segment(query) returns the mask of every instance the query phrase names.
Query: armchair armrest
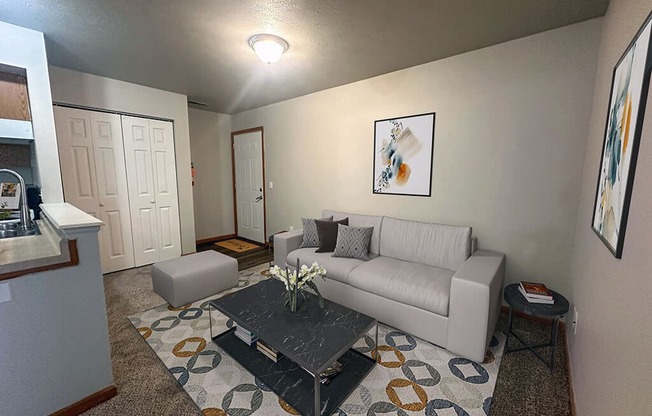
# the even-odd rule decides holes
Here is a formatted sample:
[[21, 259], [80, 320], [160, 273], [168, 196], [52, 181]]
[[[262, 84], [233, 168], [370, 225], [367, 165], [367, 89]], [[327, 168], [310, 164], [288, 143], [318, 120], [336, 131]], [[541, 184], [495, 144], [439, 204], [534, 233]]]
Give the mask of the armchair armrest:
[[480, 363], [484, 361], [488, 344], [495, 329], [500, 311], [502, 289], [505, 271], [505, 254], [483, 250], [477, 250], [452, 277], [449, 302], [449, 313], [447, 347], [450, 351]]
[[303, 230], [295, 230], [274, 235], [274, 264], [284, 268], [286, 265], [286, 261], [288, 253], [299, 248], [303, 240]]

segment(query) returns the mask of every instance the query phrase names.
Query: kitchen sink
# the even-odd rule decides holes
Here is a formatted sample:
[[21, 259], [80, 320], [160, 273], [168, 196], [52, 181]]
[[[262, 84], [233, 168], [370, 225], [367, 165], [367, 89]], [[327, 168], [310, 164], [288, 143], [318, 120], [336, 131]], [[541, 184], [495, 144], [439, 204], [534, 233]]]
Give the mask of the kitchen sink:
[[36, 222], [34, 221], [32, 222], [33, 228], [26, 230], [21, 228], [19, 222], [13, 221], [0, 221], [0, 239], [29, 236], [40, 235], [41, 233]]

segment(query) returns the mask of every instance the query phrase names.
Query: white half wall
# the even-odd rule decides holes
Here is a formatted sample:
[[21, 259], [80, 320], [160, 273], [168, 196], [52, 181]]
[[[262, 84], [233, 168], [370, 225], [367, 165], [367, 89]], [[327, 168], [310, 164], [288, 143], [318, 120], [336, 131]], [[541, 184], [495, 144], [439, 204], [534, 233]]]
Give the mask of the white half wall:
[[113, 79], [51, 66], [50, 75], [52, 90], [52, 98], [54, 102], [154, 117], [169, 119], [174, 121], [175, 148], [179, 202], [182, 254], [196, 252], [193, 201], [191, 181], [190, 143], [187, 100], [187, 96], [179, 94]]
[[98, 236], [99, 226], [66, 230], [68, 240], [77, 240], [77, 247], [80, 261], [78, 265], [23, 276], [1, 282], [10, 288], [13, 300], [0, 304], [0, 373], [3, 379], [0, 391], [0, 415], [47, 415], [71, 405], [113, 384], [108, 327], [103, 279], [100, 267]]
[[[596, 19], [528, 37], [237, 114], [232, 117], [233, 131], [262, 125], [265, 130], [266, 177], [275, 187], [267, 192], [267, 214], [268, 234], [301, 226], [300, 217], [318, 217], [324, 208], [451, 224], [472, 226], [481, 248], [503, 252], [507, 255], [507, 283], [522, 280], [542, 281], [564, 294], [569, 292], [568, 272], [570, 265], [587, 131], [590, 115], [601, 20]], [[432, 197], [372, 195], [372, 178], [374, 120], [436, 111]]]
[[63, 202], [63, 193], [58, 154], [47, 61], [43, 33], [5, 23], [0, 21], [0, 63], [26, 69], [30, 109], [32, 120], [36, 161], [36, 182], [41, 188], [43, 200], [48, 203]]
[[652, 344], [652, 302], [649, 297], [652, 292], [652, 216], [650, 210], [652, 203], [652, 92], [648, 95], [622, 258], [616, 259], [591, 229], [593, 211], [608, 109], [613, 69], [649, 13], [652, 9], [652, 0], [611, 0], [604, 21], [594, 93], [593, 109], [585, 152], [586, 156], [570, 278], [572, 283], [571, 310], [576, 307], [579, 315], [577, 331], [574, 335], [567, 324], [571, 371], [578, 415], [604, 416], [619, 415], [652, 415], [652, 402], [649, 398], [652, 387], [650, 352]]
[[197, 109], [188, 108], [190, 127], [190, 145], [192, 158], [196, 171], [195, 185], [193, 190], [195, 221], [195, 234], [197, 240], [212, 238], [235, 233], [233, 208], [232, 166], [231, 153], [231, 116]]

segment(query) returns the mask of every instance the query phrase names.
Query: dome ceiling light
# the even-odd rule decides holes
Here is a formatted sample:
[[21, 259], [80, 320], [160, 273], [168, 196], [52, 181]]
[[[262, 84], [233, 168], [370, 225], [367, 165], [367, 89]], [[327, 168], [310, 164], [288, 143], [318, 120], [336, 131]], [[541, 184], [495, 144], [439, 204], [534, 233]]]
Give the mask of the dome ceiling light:
[[249, 38], [248, 43], [262, 61], [268, 64], [272, 64], [278, 61], [286, 50], [289, 48], [288, 42], [278, 36], [267, 34], [256, 34]]

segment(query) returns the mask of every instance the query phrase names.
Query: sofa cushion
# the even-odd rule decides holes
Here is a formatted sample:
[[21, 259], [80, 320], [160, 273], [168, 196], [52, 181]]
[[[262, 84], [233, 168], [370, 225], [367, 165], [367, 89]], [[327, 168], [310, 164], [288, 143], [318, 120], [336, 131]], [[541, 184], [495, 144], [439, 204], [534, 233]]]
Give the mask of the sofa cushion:
[[[302, 217], [303, 239], [300, 248], [309, 247], [319, 247], [319, 239], [316, 226], [315, 219], [303, 218]], [[334, 217], [331, 216], [320, 219], [326, 221], [332, 221]]]
[[349, 219], [349, 226], [360, 227], [374, 227], [371, 239], [369, 252], [378, 255], [380, 251], [380, 239], [381, 227], [383, 220], [383, 216], [378, 216], [355, 214], [351, 214], [343, 212], [327, 210], [323, 210], [321, 215], [325, 217], [332, 215], [334, 220], [336, 221], [340, 219], [348, 217]]
[[426, 310], [444, 316], [448, 316], [449, 297], [451, 281], [454, 274], [451, 270], [379, 256], [352, 269], [349, 275], [349, 284], [354, 287], [398, 302]]
[[362, 260], [353, 258], [336, 258], [332, 257], [332, 253], [316, 253], [314, 248], [300, 248], [289, 253], [286, 260], [288, 264], [296, 267], [298, 257], [301, 265], [305, 265], [310, 266], [314, 261], [326, 269], [326, 278], [335, 280], [344, 283], [349, 283], [348, 277], [351, 270], [366, 262]]
[[348, 225], [348, 218], [343, 219], [338, 221], [325, 221], [317, 220], [315, 221], [317, 228], [317, 233], [319, 237], [319, 246], [315, 252], [333, 252], [337, 241], [338, 227], [339, 224]]
[[373, 227], [352, 227], [343, 225], [339, 225], [338, 228], [337, 240], [333, 255], [333, 257], [338, 257], [357, 258], [363, 260], [369, 260], [369, 248]]
[[467, 260], [471, 253], [471, 227], [455, 226], [421, 222], [384, 217], [380, 239], [380, 255], [411, 262], [425, 264], [430, 266], [439, 267], [455, 271]]

